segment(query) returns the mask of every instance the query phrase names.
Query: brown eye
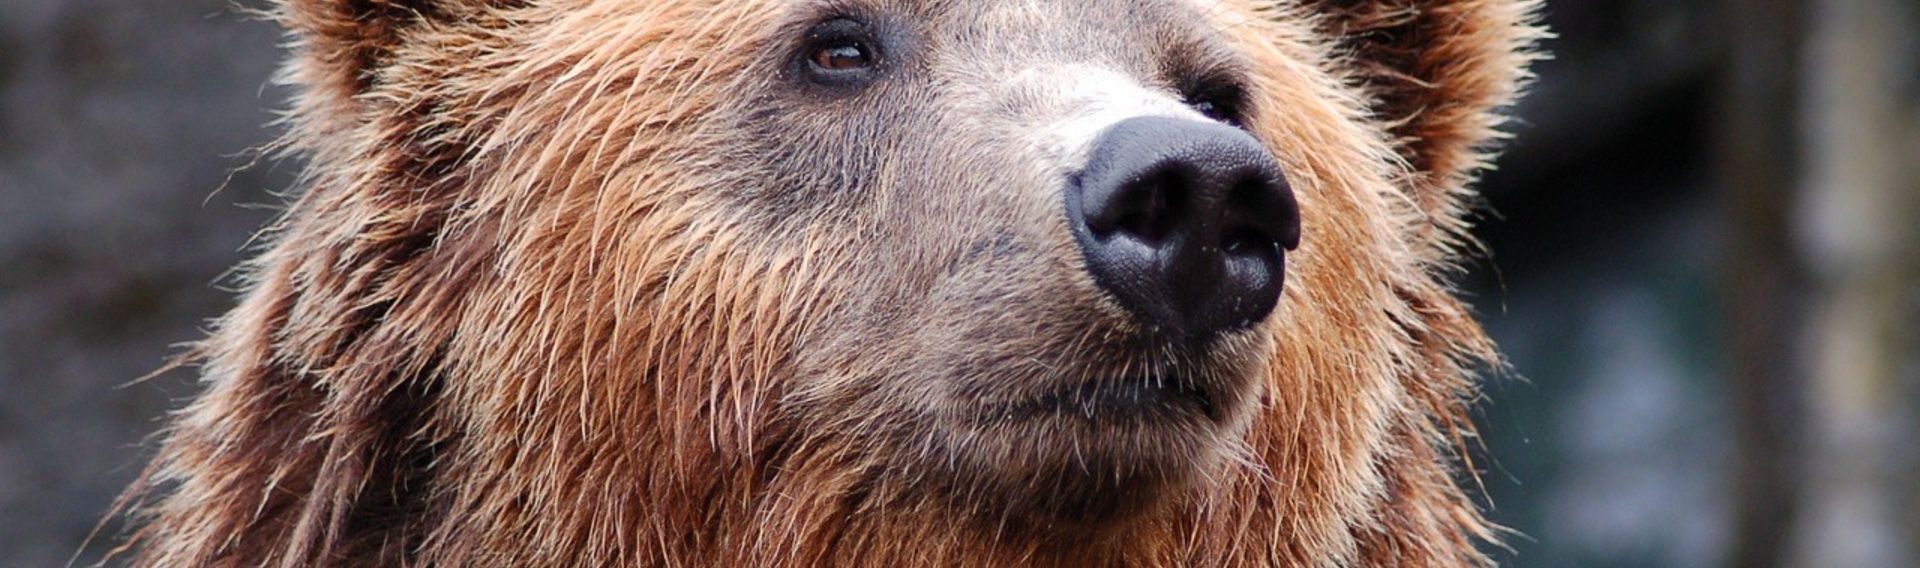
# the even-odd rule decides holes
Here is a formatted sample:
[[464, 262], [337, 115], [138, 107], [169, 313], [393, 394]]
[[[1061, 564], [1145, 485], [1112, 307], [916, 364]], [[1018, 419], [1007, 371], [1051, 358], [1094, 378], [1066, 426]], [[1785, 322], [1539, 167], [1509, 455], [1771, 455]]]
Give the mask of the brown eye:
[[803, 76], [815, 84], [839, 88], [862, 87], [880, 78], [886, 53], [874, 28], [865, 22], [849, 18], [837, 18], [816, 24], [808, 30], [796, 58]]
[[866, 45], [856, 42], [843, 42], [819, 47], [812, 55], [811, 62], [820, 69], [831, 71], [847, 71], [867, 68], [873, 66], [874, 60], [871, 51]]

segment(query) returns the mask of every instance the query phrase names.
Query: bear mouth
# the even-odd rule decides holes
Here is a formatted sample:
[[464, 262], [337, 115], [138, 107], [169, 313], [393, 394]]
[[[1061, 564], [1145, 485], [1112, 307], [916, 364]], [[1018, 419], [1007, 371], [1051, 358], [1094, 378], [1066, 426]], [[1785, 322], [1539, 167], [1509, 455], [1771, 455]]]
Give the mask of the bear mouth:
[[1043, 415], [1056, 416], [1075, 416], [1091, 421], [1116, 420], [1148, 420], [1197, 415], [1213, 420], [1219, 420], [1213, 394], [1189, 377], [1178, 375], [1142, 375], [1090, 380], [1060, 388], [1022, 405], [1019, 414], [1035, 417]]

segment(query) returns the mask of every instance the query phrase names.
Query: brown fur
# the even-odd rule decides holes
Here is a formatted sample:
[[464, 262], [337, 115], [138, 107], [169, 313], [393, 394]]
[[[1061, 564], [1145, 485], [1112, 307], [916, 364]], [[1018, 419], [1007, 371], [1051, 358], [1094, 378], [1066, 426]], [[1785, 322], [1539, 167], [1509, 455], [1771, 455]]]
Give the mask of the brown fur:
[[[964, 254], [865, 217], [884, 203], [838, 212], [812, 202], [763, 201], [782, 215], [741, 208], [733, 155], [741, 93], [765, 88], [753, 54], [768, 50], [786, 3], [770, 0], [283, 0], [276, 14], [294, 33], [296, 55], [286, 78], [299, 87], [288, 144], [312, 162], [300, 195], [249, 269], [245, 299], [194, 352], [207, 391], [174, 418], [160, 454], [128, 498], [139, 528], [128, 542], [138, 565], [810, 566], [815, 565], [1467, 565], [1487, 562], [1475, 546], [1493, 532], [1459, 484], [1471, 438], [1472, 367], [1497, 359], [1490, 344], [1445, 280], [1464, 238], [1466, 189], [1525, 73], [1534, 4], [1526, 0], [1398, 0], [1222, 1], [1209, 14], [1250, 68], [1256, 114], [1248, 127], [1278, 155], [1299, 193], [1305, 231], [1280, 308], [1265, 329], [1231, 346], [1260, 372], [1264, 404], [1228, 446], [1226, 462], [1187, 491], [1115, 527], [1091, 531], [973, 515], [922, 487], [940, 474], [898, 472], [916, 423], [890, 411], [904, 403], [862, 389], [882, 373], [933, 365], [910, 354], [956, 343], [991, 353], [1051, 352], [1062, 346], [1002, 334], [971, 341], [964, 326], [876, 324], [869, 334], [835, 332], [912, 295], [916, 260], [870, 258], [843, 236], [858, 233], [952, 263]], [[1107, 317], [1091, 305], [1022, 312], [1006, 325]], [[875, 157], [849, 156], [852, 172], [904, 167]], [[1014, 236], [1015, 249], [1052, 246]]]

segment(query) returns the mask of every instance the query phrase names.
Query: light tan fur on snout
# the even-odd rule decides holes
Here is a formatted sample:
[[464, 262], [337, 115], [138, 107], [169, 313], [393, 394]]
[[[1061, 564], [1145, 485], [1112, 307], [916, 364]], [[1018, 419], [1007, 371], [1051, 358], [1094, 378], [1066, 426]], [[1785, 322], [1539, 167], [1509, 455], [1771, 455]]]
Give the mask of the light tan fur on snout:
[[[1219, 37], [1246, 71], [1252, 115], [1245, 124], [1286, 170], [1303, 212], [1304, 244], [1289, 256], [1281, 307], [1258, 329], [1223, 342], [1224, 374], [1245, 368], [1257, 387], [1228, 423], [1133, 438], [1104, 431], [968, 431], [955, 389], [978, 386], [981, 400], [1024, 395], [1055, 376], [1124, 372], [1131, 361], [1105, 357], [1125, 316], [1099, 297], [1061, 223], [1055, 181], [1083, 161], [1087, 141], [1115, 118], [1154, 113], [1200, 118], [1117, 59], [994, 61], [1027, 52], [928, 40], [923, 49], [952, 56], [834, 105], [787, 92], [777, 56], [818, 9], [866, 9], [927, 25], [960, 6], [994, 15], [960, 37], [1032, 38], [1022, 21], [1072, 29], [1082, 20], [1059, 4], [994, 0], [277, 0], [275, 14], [294, 34], [294, 55], [284, 78], [299, 89], [285, 148], [309, 163], [297, 197], [247, 268], [243, 300], [185, 360], [200, 367], [205, 391], [172, 418], [158, 455], [128, 496], [130, 557], [140, 566], [1018, 566], [1441, 566], [1485, 564], [1476, 547], [1495, 536], [1466, 491], [1475, 369], [1498, 356], [1447, 281], [1465, 240], [1467, 189], [1531, 60], [1533, 0], [1075, 0], [1111, 13], [1165, 9]], [[1154, 441], [1113, 453], [1195, 466], [1137, 515], [1089, 530], [978, 513], [1019, 507], [1018, 479], [1053, 442]], [[949, 469], [990, 477], [992, 483], [950, 479]]]

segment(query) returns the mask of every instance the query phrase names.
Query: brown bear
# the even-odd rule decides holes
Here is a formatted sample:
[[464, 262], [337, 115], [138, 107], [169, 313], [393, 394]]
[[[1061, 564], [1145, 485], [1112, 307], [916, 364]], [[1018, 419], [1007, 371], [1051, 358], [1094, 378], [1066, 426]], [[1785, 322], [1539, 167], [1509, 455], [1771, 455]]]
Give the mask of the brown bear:
[[1465, 239], [1462, 203], [1532, 58], [1534, 0], [279, 0], [272, 13], [294, 34], [289, 150], [309, 161], [299, 194], [247, 268], [243, 300], [184, 361], [201, 367], [205, 392], [174, 417], [155, 460], [128, 496], [130, 558], [145, 566], [1197, 566], [1474, 565], [1494, 531], [1467, 495], [1474, 370], [1497, 355], [1447, 281]]

